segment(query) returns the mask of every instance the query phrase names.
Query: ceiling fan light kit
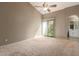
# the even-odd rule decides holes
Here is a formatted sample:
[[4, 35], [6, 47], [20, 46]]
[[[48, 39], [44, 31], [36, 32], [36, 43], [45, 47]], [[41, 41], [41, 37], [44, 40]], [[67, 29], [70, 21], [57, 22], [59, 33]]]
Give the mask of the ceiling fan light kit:
[[43, 9], [44, 11], [48, 11], [46, 10], [49, 8], [45, 7]]

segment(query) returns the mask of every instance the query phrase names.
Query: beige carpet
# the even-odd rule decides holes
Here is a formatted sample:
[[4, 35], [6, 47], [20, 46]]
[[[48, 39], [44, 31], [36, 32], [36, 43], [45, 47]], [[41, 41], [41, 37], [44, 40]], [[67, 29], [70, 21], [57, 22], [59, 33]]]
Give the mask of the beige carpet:
[[32, 38], [34, 39], [29, 39], [15, 43], [9, 44], [8, 45], [0, 46], [0, 55], [3, 56], [1, 55], [6, 56], [66, 56], [69, 55], [67, 56], [73, 55], [71, 56], [75, 55], [73, 56], [77, 55], [75, 56], [79, 55], [79, 43], [75, 41], [68, 40], [64, 39], [50, 38], [34, 38], [36, 39]]

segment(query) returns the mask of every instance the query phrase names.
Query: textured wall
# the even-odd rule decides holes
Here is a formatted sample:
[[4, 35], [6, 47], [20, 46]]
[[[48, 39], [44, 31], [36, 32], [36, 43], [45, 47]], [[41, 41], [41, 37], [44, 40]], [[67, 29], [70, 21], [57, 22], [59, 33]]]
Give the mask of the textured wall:
[[[0, 45], [2, 45], [10, 43], [19, 41], [24, 40], [28, 38], [31, 38], [35, 36], [36, 32], [38, 29], [40, 25], [41, 21], [41, 17], [40, 13], [35, 10], [29, 3], [0, 3]], [[31, 7], [28, 7], [29, 6]]]

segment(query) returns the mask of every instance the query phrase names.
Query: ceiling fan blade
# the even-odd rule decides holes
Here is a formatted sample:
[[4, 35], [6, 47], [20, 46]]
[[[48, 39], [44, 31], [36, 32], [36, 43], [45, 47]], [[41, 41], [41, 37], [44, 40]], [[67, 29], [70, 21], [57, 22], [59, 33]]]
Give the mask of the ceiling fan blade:
[[45, 1], [43, 4], [43, 7], [48, 7], [48, 5]]
[[52, 11], [48, 8], [47, 11], [50, 12]]
[[44, 1], [43, 6], [44, 8], [46, 4], [46, 3]]
[[56, 3], [55, 5], [50, 5], [50, 7], [57, 7]]
[[36, 7], [43, 7], [41, 6], [33, 6]]

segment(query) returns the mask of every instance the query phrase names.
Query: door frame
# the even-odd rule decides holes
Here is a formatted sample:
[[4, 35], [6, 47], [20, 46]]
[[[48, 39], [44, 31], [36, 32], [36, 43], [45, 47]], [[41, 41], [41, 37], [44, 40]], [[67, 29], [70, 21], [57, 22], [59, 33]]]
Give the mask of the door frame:
[[[50, 21], [54, 21], [54, 37], [56, 37], [56, 28], [55, 30], [56, 24], [56, 19], [54, 18], [50, 18], [52, 19], [45, 20], [47, 23], [47, 30], [48, 28], [48, 23]], [[41, 24], [42, 24], [41, 28], [41, 32], [44, 37], [43, 32], [43, 22], [44, 22], [42, 19]]]

